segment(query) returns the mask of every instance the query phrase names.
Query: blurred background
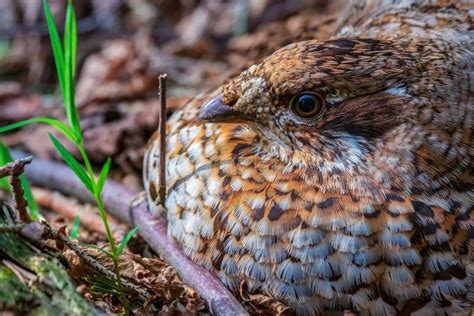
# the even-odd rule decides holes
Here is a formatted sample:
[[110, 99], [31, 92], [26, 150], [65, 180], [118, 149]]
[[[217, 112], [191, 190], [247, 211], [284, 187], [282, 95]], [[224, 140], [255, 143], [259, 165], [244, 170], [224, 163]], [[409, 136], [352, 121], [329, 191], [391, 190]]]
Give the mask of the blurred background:
[[[337, 15], [346, 1], [340, 0], [148, 0], [73, 0], [78, 22], [78, 68], [76, 78], [76, 101], [84, 131], [86, 148], [95, 163], [99, 163], [111, 156], [123, 182], [132, 186], [141, 187], [141, 169], [143, 148], [148, 138], [157, 126], [158, 110], [158, 74], [168, 73], [168, 105], [171, 112], [199, 93], [219, 85], [228, 77], [240, 71], [281, 46], [299, 40], [329, 37]], [[35, 116], [46, 115], [64, 119], [64, 112], [58, 90], [54, 64], [41, 0], [0, 0], [0, 126]], [[51, 128], [36, 124], [1, 137], [8, 146], [19, 145], [35, 155], [48, 159], [57, 157], [47, 135]], [[63, 28], [66, 0], [48, 0], [59, 29]]]

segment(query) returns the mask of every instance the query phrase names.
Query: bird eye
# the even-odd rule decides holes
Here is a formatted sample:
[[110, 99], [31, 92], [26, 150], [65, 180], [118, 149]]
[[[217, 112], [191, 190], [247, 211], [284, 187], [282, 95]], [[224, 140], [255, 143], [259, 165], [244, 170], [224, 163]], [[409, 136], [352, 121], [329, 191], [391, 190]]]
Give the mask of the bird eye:
[[305, 92], [294, 97], [291, 102], [292, 109], [294, 113], [303, 118], [309, 118], [319, 113], [322, 108], [323, 102], [321, 98], [317, 95], [309, 92]]

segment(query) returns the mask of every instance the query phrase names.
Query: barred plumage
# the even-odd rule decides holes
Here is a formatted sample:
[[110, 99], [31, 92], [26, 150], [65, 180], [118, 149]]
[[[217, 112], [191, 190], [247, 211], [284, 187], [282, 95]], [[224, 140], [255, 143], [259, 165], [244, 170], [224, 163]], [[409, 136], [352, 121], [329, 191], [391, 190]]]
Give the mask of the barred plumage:
[[[474, 67], [472, 5], [447, 1], [402, 1], [368, 0], [361, 6], [349, 7], [341, 19], [341, 29], [331, 40], [298, 42], [282, 48], [211, 93], [197, 97], [168, 120], [167, 169], [168, 195], [166, 203], [169, 235], [178, 241], [190, 257], [216, 274], [229, 288], [236, 290], [243, 281], [250, 289], [261, 290], [290, 305], [297, 314], [318, 314], [326, 310], [351, 310], [369, 315], [400, 315], [469, 314], [473, 306], [474, 173], [473, 114]], [[150, 141], [145, 159], [144, 181], [152, 211], [157, 204], [158, 144], [156, 134]], [[310, 118], [300, 116], [293, 106], [300, 96], [304, 111], [315, 102], [320, 107]], [[351, 15], [355, 8], [360, 14]]]

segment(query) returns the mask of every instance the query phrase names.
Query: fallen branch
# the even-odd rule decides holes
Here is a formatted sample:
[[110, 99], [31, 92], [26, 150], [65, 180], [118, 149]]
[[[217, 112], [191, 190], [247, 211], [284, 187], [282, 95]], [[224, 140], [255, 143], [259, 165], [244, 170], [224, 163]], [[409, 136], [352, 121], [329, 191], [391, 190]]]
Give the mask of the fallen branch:
[[[212, 313], [216, 315], [248, 315], [246, 311], [237, 300], [220, 281], [207, 270], [191, 261], [177, 245], [168, 239], [166, 225], [158, 219], [153, 217], [144, 201], [131, 208], [130, 206], [136, 192], [132, 192], [116, 182], [108, 181], [105, 185], [102, 195], [105, 206], [109, 213], [121, 220], [130, 224], [136, 224], [139, 228], [138, 232], [149, 245], [155, 251], [165, 260], [176, 269], [182, 280], [191, 287], [207, 302]], [[84, 202], [94, 203], [94, 199], [70, 169], [63, 164], [36, 158], [29, 167], [25, 170], [25, 174], [30, 181], [36, 185], [50, 188], [75, 197]], [[16, 151], [12, 151], [13, 157], [23, 157], [27, 154]]]
[[[111, 270], [110, 270], [100, 263], [98, 260], [91, 256], [85, 251], [76, 243], [63, 234], [59, 231], [52, 229], [48, 227], [48, 237], [60, 241], [75, 253], [82, 260], [89, 266], [98, 272], [110, 279], [116, 279], [116, 274]], [[122, 278], [122, 284], [127, 291], [132, 292], [139, 295], [140, 300], [145, 301], [149, 299], [150, 295], [144, 290], [140, 287]]]

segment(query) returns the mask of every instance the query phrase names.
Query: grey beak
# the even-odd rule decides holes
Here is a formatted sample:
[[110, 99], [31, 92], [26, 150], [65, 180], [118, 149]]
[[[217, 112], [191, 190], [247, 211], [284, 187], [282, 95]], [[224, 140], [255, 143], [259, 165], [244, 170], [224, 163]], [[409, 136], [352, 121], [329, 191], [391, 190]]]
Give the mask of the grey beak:
[[218, 95], [207, 102], [201, 109], [199, 117], [201, 121], [210, 122], [236, 122], [244, 120], [248, 120], [245, 114], [241, 112], [235, 110], [228, 106], [224, 104], [220, 95]]

